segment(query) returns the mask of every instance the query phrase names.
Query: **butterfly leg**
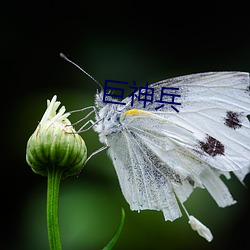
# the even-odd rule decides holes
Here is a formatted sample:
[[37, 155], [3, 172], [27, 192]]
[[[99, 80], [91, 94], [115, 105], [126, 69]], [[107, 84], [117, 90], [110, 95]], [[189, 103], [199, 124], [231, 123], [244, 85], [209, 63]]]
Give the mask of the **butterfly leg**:
[[95, 113], [96, 115], [96, 108], [93, 106], [88, 106], [90, 107], [86, 107], [78, 110], [70, 111], [70, 114], [78, 112], [82, 112], [89, 109], [92, 109], [88, 114], [72, 125], [75, 125], [79, 123], [88, 118], [91, 114]]
[[108, 146], [104, 146], [102, 147], [90, 154], [90, 155], [86, 160], [84, 163], [84, 164], [77, 174], [77, 176], [79, 176], [83, 168], [90, 159], [95, 155], [108, 148]]
[[108, 146], [102, 146], [102, 147], [90, 154], [90, 155], [85, 162], [84, 164], [85, 166], [87, 162], [95, 155], [99, 153], [108, 148]]
[[[95, 122], [92, 120], [88, 120], [87, 122], [80, 127], [80, 129], [78, 129], [77, 133], [80, 133], [88, 131], [90, 129], [99, 122], [99, 120]], [[91, 122], [91, 125], [89, 127], [85, 128], [88, 124], [90, 124]]]
[[[74, 126], [80, 123], [88, 118], [94, 113], [96, 116], [97, 114], [97, 112], [95, 106], [88, 106], [90, 107], [86, 107], [78, 110], [70, 111], [70, 114], [78, 112], [82, 112], [86, 110], [90, 110], [88, 109], [92, 110], [82, 118], [73, 124], [72, 125]], [[93, 127], [97, 122], [98, 122], [100, 121], [94, 122], [93, 120], [89, 120], [81, 126], [78, 130], [77, 133], [79, 133], [87, 131]], [[88, 128], [84, 128], [89, 124], [91, 124]]]

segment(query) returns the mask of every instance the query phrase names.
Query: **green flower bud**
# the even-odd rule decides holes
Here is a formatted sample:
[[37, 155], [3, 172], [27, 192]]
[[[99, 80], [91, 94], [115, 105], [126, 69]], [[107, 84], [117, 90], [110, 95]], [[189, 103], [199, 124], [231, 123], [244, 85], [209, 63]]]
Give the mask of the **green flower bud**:
[[56, 112], [61, 102], [56, 101], [57, 96], [54, 96], [51, 101], [47, 100], [47, 109], [44, 114], [41, 121], [34, 132], [29, 139], [27, 144], [26, 159], [27, 162], [35, 173], [47, 176], [48, 172], [50, 168], [58, 168], [59, 171], [62, 171], [62, 177], [65, 177], [77, 174], [83, 165], [87, 157], [87, 151], [85, 143], [79, 134], [77, 134], [70, 122], [67, 118], [71, 113], [65, 113], [66, 109], [63, 105], [57, 113]]

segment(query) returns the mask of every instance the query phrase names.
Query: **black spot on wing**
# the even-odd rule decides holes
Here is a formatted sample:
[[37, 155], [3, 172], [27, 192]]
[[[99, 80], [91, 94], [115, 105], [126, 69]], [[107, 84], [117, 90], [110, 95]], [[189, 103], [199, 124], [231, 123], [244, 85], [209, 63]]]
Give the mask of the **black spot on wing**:
[[217, 155], [224, 155], [224, 145], [219, 141], [212, 137], [208, 135], [207, 136], [205, 140], [206, 141], [200, 141], [199, 144], [200, 148], [205, 152], [211, 156], [214, 157]]
[[227, 112], [226, 117], [224, 119], [224, 124], [228, 127], [233, 129], [237, 129], [241, 127], [242, 126], [241, 124], [241, 120], [242, 114], [238, 112], [228, 111]]

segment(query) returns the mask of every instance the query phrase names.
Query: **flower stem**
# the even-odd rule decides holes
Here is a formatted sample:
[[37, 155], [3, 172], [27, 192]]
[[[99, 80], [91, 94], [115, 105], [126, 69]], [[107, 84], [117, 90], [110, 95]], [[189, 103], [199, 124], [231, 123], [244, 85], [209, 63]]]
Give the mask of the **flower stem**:
[[50, 250], [61, 250], [60, 232], [59, 229], [59, 210], [58, 212], [59, 204], [59, 194], [60, 182], [62, 174], [63, 171], [59, 168], [54, 166], [53, 168], [49, 167], [48, 169], [47, 196], [47, 223], [48, 235]]

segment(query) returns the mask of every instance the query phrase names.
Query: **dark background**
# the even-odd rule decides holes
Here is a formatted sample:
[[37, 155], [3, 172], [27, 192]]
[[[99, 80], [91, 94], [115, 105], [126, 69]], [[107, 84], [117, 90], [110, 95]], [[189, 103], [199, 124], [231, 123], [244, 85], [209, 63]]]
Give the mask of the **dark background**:
[[[199, 72], [229, 70], [250, 71], [249, 19], [248, 6], [235, 2], [220, 6], [216, 1], [188, 4], [164, 2], [106, 1], [79, 2], [41, 1], [40, 3], [19, 1], [1, 4], [1, 76], [2, 96], [1, 100], [2, 114], [1, 126], [2, 138], [2, 208], [1, 239], [2, 249], [48, 249], [45, 208], [46, 204], [46, 178], [33, 173], [25, 160], [26, 144], [29, 137], [34, 131], [46, 108], [46, 100], [56, 94], [68, 111], [92, 105], [97, 86], [92, 80], [59, 57], [59, 53], [63, 52], [69, 56], [102, 84], [108, 79], [130, 82], [134, 80], [140, 84], [150, 83], [170, 77]], [[132, 212], [122, 196], [114, 168], [104, 151], [89, 161], [79, 177], [70, 177], [62, 181], [60, 195], [60, 224], [63, 250], [100, 249], [110, 240], [120, 222], [121, 206], [125, 208], [126, 216], [125, 225], [120, 238], [114, 249], [225, 249], [233, 245], [246, 250], [249, 233], [249, 191], [234, 178], [225, 181], [238, 202], [234, 206], [222, 209], [218, 207], [205, 190], [196, 190], [187, 202], [187, 210], [210, 228], [215, 238], [210, 244], [191, 230], [185, 216], [173, 222], [165, 222], [161, 212], [153, 211]], [[87, 145], [89, 154], [101, 146], [95, 133], [90, 131], [82, 135]], [[246, 186], [250, 186], [249, 175], [246, 179]], [[75, 121], [80, 118], [75, 115], [70, 120]]]

